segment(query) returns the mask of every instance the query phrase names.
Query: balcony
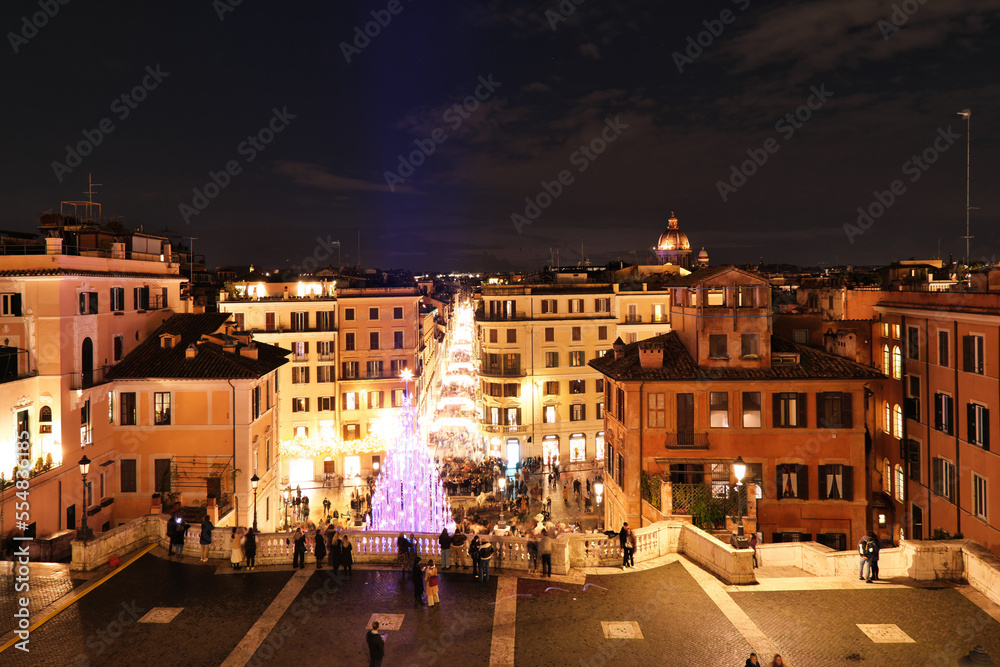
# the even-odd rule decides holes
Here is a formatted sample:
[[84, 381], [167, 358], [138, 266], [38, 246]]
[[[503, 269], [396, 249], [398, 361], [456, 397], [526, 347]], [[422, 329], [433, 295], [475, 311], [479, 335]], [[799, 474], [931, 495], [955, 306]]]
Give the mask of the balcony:
[[666, 436], [666, 449], [709, 449], [708, 433], [668, 433]]
[[479, 375], [483, 377], [504, 377], [509, 378], [526, 377], [526, 370], [523, 368], [504, 368], [485, 366], [480, 369]]
[[507, 425], [485, 424], [480, 424], [484, 432], [492, 434], [524, 434], [528, 433], [528, 426], [522, 425]]
[[74, 390], [84, 389], [99, 385], [109, 381], [105, 377], [106, 373], [110, 371], [114, 366], [110, 366], [98, 367], [92, 370], [73, 374], [70, 388]]
[[641, 315], [625, 315], [623, 324], [638, 324], [642, 323], [642, 319], [643, 319]]

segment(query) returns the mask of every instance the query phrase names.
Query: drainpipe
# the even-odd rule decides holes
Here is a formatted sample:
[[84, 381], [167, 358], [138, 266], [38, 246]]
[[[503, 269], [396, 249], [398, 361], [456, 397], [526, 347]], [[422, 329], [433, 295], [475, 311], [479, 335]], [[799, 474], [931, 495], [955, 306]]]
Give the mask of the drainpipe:
[[233, 442], [233, 457], [234, 479], [234, 491], [233, 495], [235, 516], [237, 525], [239, 524], [238, 505], [238, 495], [236, 489], [236, 408], [236, 398], [235, 387], [227, 377], [227, 382], [230, 386], [232, 390], [232, 420]]
[[955, 395], [953, 417], [953, 424], [955, 436], [955, 482], [953, 490], [955, 495], [956, 515], [956, 533], [961, 533], [961, 480], [960, 475], [961, 471], [960, 462], [960, 433], [961, 429], [959, 429], [961, 404], [959, 400], [959, 377], [958, 358], [957, 351], [959, 342], [957, 320], [953, 323], [956, 352], [955, 377]]
[[643, 396], [644, 382], [640, 382], [639, 423], [639, 461], [640, 481], [639, 528], [643, 527], [642, 501], [641, 490], [643, 467], [643, 417], [644, 407]]

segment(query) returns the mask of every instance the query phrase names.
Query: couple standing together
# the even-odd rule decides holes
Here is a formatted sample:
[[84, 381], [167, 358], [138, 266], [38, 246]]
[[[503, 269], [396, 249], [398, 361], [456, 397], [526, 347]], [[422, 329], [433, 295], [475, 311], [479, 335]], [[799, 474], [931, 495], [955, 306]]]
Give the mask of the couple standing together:
[[619, 535], [619, 539], [623, 557], [623, 570], [629, 567], [634, 567], [634, 556], [637, 546], [637, 542], [635, 534], [629, 526], [628, 522], [624, 522]]

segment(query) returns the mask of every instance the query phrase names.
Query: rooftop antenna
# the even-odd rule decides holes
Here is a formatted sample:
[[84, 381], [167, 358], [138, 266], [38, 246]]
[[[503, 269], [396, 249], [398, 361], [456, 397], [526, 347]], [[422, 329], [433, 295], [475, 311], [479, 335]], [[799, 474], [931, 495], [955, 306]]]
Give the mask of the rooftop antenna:
[[193, 247], [193, 241], [198, 239], [198, 237], [181, 237], [190, 240], [189, 248], [190, 258], [189, 256], [190, 268], [190, 282], [191, 288], [193, 288], [194, 278], [194, 269], [195, 257]]
[[963, 237], [966, 241], [966, 248], [965, 263], [968, 268], [971, 259], [970, 252], [970, 241], [972, 237], [970, 233], [970, 212], [972, 208], [970, 205], [970, 186], [971, 164], [971, 109], [968, 108], [956, 113], [965, 119], [967, 123], [967, 166], [966, 189], [966, 235]]
[[92, 206], [94, 202], [93, 197], [97, 192], [93, 189], [97, 186], [103, 186], [103, 184], [97, 183], [93, 183], [92, 173], [88, 173], [88, 191], [84, 192], [83, 194], [87, 195], [87, 203], [86, 210], [88, 219], [92, 218]]

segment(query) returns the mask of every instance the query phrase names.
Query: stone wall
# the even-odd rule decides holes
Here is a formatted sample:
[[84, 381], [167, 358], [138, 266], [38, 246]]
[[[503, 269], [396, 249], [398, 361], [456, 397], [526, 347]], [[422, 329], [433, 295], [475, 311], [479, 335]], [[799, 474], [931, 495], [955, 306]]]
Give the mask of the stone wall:
[[680, 536], [678, 550], [691, 560], [714, 574], [727, 584], [757, 584], [753, 570], [752, 549], [736, 549], [723, 543], [704, 531], [690, 524], [680, 522]]

